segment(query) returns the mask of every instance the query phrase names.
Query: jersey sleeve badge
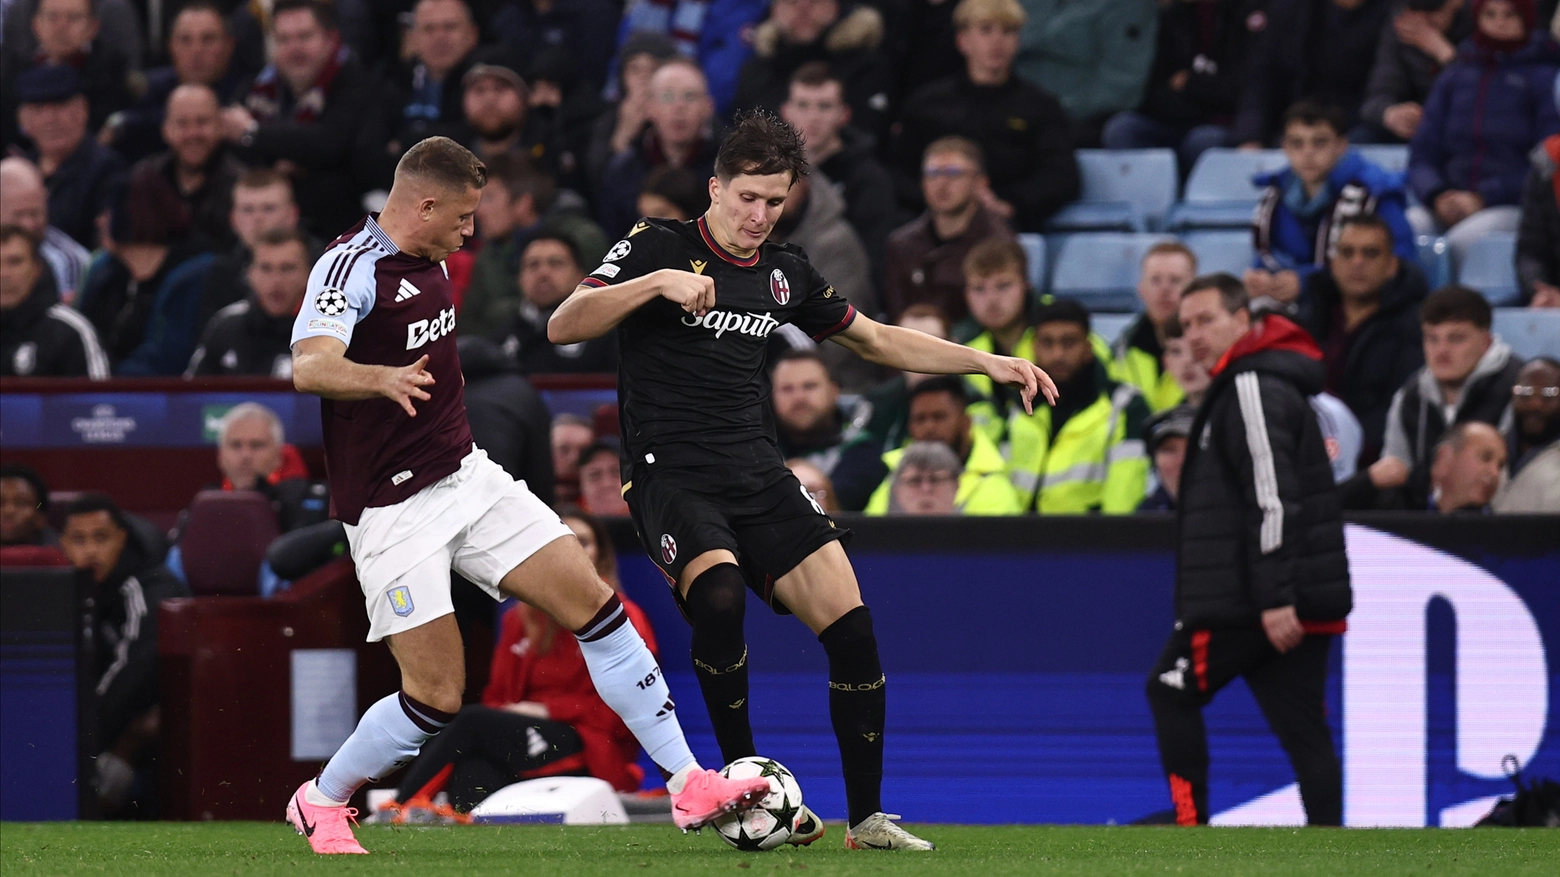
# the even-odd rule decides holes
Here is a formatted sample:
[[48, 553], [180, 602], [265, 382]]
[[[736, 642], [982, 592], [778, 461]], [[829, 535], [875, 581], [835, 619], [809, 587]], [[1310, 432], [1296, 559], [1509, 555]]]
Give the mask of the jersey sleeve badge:
[[344, 292], [339, 289], [328, 287], [321, 290], [315, 297], [315, 306], [317, 311], [324, 316], [339, 316], [345, 313], [348, 308], [348, 301]]

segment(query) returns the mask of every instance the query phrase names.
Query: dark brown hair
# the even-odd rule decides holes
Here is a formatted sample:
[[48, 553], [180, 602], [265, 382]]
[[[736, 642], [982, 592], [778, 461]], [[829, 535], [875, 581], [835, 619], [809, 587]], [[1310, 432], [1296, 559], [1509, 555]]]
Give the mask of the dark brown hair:
[[1193, 279], [1182, 292], [1180, 297], [1183, 301], [1192, 294], [1210, 290], [1218, 292], [1222, 303], [1227, 312], [1233, 314], [1241, 310], [1250, 310], [1250, 295], [1239, 279], [1227, 273], [1220, 272], [1212, 274], [1201, 275]]
[[1347, 136], [1348, 118], [1338, 107], [1309, 100], [1301, 100], [1290, 106], [1282, 116], [1280, 130], [1285, 132], [1291, 124], [1301, 124], [1306, 126], [1327, 125], [1340, 137]]
[[790, 172], [793, 182], [809, 173], [802, 138], [797, 130], [774, 114], [762, 109], [755, 109], [738, 115], [734, 125], [721, 143], [715, 162], [715, 175], [725, 184], [738, 175], [762, 176]]
[[989, 277], [1010, 269], [1027, 283], [1027, 256], [1022, 246], [1014, 239], [1002, 237], [992, 237], [981, 241], [971, 248], [961, 266], [966, 280], [975, 277]]
[[843, 93], [844, 84], [840, 76], [824, 61], [811, 61], [800, 65], [792, 75], [789, 81], [791, 85], [802, 85], [808, 87], [817, 87], [831, 83], [839, 85]]
[[1198, 266], [1198, 259], [1194, 252], [1182, 242], [1173, 241], [1163, 241], [1154, 245], [1147, 250], [1140, 261], [1140, 265], [1145, 263], [1151, 256], [1172, 254], [1184, 256], [1191, 264], [1194, 274]]
[[1492, 323], [1492, 309], [1487, 299], [1478, 292], [1470, 288], [1454, 284], [1443, 287], [1427, 297], [1421, 306], [1420, 317], [1422, 325], [1433, 326], [1455, 321], [1466, 321], [1483, 330], [1490, 330]]

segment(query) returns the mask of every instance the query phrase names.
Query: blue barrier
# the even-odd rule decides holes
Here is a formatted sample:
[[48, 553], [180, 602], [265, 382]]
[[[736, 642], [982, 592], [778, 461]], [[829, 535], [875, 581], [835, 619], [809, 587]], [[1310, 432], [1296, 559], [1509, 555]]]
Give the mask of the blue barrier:
[[[852, 555], [865, 600], [871, 606], [890, 685], [884, 805], [915, 820], [968, 823], [1126, 822], [1169, 807], [1143, 690], [1148, 672], [1172, 627], [1173, 525], [1168, 519], [1080, 519], [988, 522], [850, 521], [858, 536]], [[1560, 778], [1560, 734], [1552, 718], [1560, 698], [1560, 679], [1543, 646], [1560, 638], [1560, 546], [1541, 534], [1554, 520], [1449, 520], [1399, 516], [1348, 529], [1358, 605], [1348, 634], [1335, 648], [1327, 702], [1346, 774], [1345, 820], [1351, 825], [1461, 825], [1483, 814], [1510, 784], [1500, 777], [1499, 757], [1512, 751], [1537, 774]], [[825, 655], [814, 637], [794, 619], [776, 617], [754, 601], [748, 614], [753, 715], [759, 748], [799, 774], [810, 804], [827, 818], [844, 817], [843, 789], [827, 711]], [[1220, 821], [1285, 824], [1300, 819], [1292, 771], [1243, 684], [1236, 682], [1206, 711], [1212, 758], [1210, 803]], [[720, 759], [688, 662], [688, 633], [662, 578], [622, 527], [617, 532], [625, 589], [652, 616], [669, 680], [697, 754], [708, 763]]]

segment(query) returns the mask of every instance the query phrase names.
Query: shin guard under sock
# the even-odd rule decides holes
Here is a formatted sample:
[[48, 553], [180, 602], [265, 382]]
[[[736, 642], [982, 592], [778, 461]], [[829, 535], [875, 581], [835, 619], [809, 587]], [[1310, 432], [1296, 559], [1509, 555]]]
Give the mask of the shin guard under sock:
[[756, 754], [749, 713], [749, 679], [743, 627], [746, 595], [745, 581], [739, 568], [732, 564], [718, 564], [700, 575], [691, 585], [684, 603], [692, 628], [691, 657], [715, 735], [725, 763]]
[[881, 792], [886, 703], [885, 678], [881, 666], [869, 611], [866, 606], [858, 606], [834, 622], [818, 636], [829, 660], [829, 704], [832, 723], [840, 749], [850, 825], [855, 826], [872, 813], [882, 811]]

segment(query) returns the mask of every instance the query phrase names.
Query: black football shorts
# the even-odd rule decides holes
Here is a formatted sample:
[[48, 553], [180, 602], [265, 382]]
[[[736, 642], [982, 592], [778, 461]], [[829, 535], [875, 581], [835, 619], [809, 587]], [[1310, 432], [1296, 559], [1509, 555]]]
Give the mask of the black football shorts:
[[676, 583], [688, 562], [710, 550], [725, 549], [734, 553], [750, 588], [778, 613], [790, 612], [773, 595], [773, 584], [824, 545], [835, 540], [849, 540], [850, 531], [835, 524], [791, 472], [781, 464], [736, 467], [718, 463], [674, 466], [649, 464], [639, 460], [629, 466], [624, 496], [642, 545], [678, 593]]

